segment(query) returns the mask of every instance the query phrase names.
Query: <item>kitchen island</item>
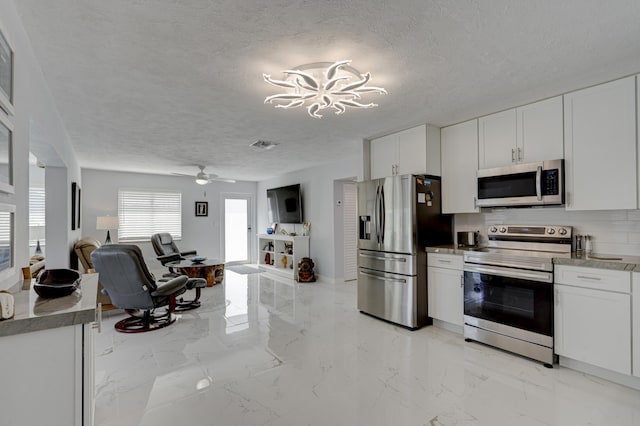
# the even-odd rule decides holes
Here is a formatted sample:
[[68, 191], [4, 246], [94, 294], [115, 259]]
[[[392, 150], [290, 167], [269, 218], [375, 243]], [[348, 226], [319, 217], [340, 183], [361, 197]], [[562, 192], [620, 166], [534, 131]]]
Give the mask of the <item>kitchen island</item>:
[[0, 406], [4, 425], [93, 425], [94, 385], [94, 358], [92, 325], [95, 321], [98, 274], [87, 274], [82, 276], [80, 288], [67, 296], [54, 299], [45, 299], [38, 296], [32, 288], [30, 280], [26, 280], [9, 289], [15, 299], [15, 314], [13, 319], [0, 321], [0, 372], [3, 384], [0, 388]]

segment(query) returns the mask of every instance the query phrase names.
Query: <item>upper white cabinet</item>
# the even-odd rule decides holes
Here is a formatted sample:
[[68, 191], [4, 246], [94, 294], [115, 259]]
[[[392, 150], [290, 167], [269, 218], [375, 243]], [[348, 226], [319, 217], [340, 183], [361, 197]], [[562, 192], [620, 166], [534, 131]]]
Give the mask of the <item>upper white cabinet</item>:
[[563, 113], [562, 96], [553, 98], [479, 118], [479, 169], [507, 166], [518, 163], [526, 163], [563, 158]]
[[481, 169], [497, 167], [509, 165], [516, 162], [516, 110], [513, 109], [505, 111], [479, 118], [479, 168]]
[[371, 164], [371, 180], [387, 176], [409, 174], [427, 174], [440, 176], [440, 129], [430, 125], [422, 125], [379, 138], [371, 140], [370, 154]]
[[636, 146], [636, 96], [635, 77], [630, 77], [585, 89], [564, 95], [565, 168], [566, 210], [597, 210], [636, 209], [638, 196], [636, 172], [637, 161]]
[[395, 168], [397, 157], [397, 138], [394, 134], [371, 140], [370, 152], [371, 158], [371, 179], [375, 179], [395, 174]]
[[447, 214], [458, 213], [467, 213], [480, 212], [476, 204], [477, 198], [478, 143], [478, 119], [465, 122], [441, 129], [442, 142], [441, 146], [442, 152], [442, 212]]

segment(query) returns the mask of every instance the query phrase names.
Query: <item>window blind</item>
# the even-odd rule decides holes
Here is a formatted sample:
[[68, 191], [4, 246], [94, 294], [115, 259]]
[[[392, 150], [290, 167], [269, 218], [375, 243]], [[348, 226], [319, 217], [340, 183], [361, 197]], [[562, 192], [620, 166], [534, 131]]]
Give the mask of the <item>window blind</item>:
[[12, 241], [12, 231], [13, 213], [5, 211], [0, 211], [0, 248], [5, 249], [3, 248], [9, 247]]
[[36, 245], [38, 238], [41, 244], [45, 243], [43, 226], [44, 227], [46, 223], [45, 214], [45, 188], [37, 187], [29, 187], [29, 225], [30, 229], [29, 240], [29, 245], [34, 246]]
[[161, 191], [153, 192], [146, 190], [140, 190], [120, 189], [118, 193], [119, 207], [118, 213], [119, 221], [118, 238], [120, 242], [127, 241], [149, 241], [152, 234], [165, 232], [170, 233], [174, 240], [180, 240], [182, 227], [181, 220], [181, 193], [177, 192]]

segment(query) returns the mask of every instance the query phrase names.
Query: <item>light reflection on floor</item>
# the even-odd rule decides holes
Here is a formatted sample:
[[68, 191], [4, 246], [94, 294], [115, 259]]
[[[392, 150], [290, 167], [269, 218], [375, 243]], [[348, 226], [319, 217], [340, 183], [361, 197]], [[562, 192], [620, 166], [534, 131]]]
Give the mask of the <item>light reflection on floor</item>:
[[355, 282], [299, 284], [261, 274], [242, 275], [226, 270], [224, 284], [203, 289], [202, 308], [184, 314], [174, 325], [151, 333], [128, 335], [115, 332], [113, 325], [122, 315], [105, 316], [102, 334], [96, 336], [96, 426], [127, 425], [431, 425], [640, 425], [640, 392], [562, 368], [546, 369], [538, 363], [473, 343], [465, 343], [461, 336], [432, 326], [412, 332], [358, 313]]

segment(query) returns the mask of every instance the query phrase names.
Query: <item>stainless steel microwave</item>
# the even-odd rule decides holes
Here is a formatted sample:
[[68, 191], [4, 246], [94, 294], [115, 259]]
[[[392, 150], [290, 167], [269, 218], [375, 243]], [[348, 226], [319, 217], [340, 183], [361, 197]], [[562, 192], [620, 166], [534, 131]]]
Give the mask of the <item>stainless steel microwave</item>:
[[476, 204], [480, 207], [536, 206], [545, 205], [564, 205], [564, 160], [560, 159], [533, 163], [521, 164], [495, 168], [478, 170], [477, 177], [478, 200]]

